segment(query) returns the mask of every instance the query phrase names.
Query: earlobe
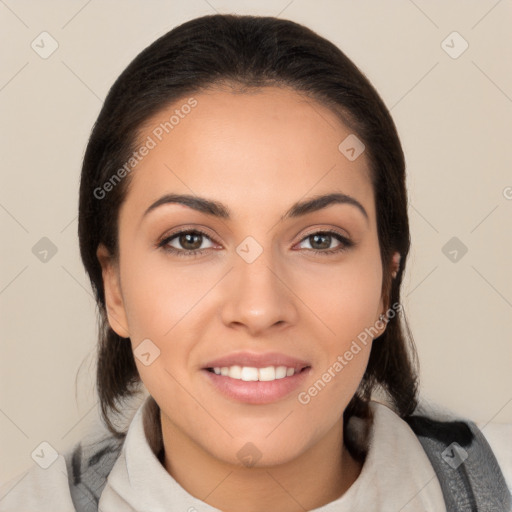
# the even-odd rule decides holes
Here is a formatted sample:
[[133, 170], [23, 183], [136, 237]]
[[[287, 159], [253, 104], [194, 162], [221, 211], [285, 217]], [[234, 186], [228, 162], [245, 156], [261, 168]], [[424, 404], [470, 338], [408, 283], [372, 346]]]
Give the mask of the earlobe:
[[118, 268], [108, 250], [102, 243], [98, 247], [96, 254], [102, 269], [102, 276], [104, 289], [107, 314], [110, 326], [120, 337], [129, 338], [126, 315], [120, 284]]
[[392, 262], [392, 270], [391, 268], [393, 278], [396, 278], [398, 272], [400, 267], [400, 262], [401, 256], [399, 252], [395, 252], [393, 255]]
[[[385, 309], [380, 315], [377, 320], [375, 324], [380, 332], [379, 336], [383, 334], [387, 328], [387, 324], [389, 320], [387, 317], [387, 312], [389, 305], [384, 303], [384, 301], [381, 301], [381, 307]], [[398, 273], [400, 266], [401, 255], [399, 252], [395, 252], [392, 257], [391, 270], [392, 278], [395, 279]]]

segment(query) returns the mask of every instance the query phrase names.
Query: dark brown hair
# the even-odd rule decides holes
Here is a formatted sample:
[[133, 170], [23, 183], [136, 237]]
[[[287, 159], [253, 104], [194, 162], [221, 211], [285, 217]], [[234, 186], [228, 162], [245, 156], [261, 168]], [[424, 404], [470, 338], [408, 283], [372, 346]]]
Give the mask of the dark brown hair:
[[[121, 406], [141, 385], [129, 340], [119, 337], [110, 327], [107, 318], [101, 268], [95, 252], [102, 242], [114, 258], [118, 258], [118, 213], [130, 182], [130, 175], [123, 179], [102, 198], [97, 192], [124, 164], [137, 147], [140, 130], [153, 115], [184, 97], [218, 85], [227, 84], [239, 90], [265, 86], [288, 87], [332, 109], [366, 146], [365, 154], [369, 159], [376, 206], [378, 234], [383, 272], [382, 290], [387, 306], [400, 303], [400, 287], [410, 245], [404, 156], [394, 123], [381, 98], [361, 71], [333, 44], [302, 25], [286, 20], [270, 17], [223, 15], [212, 15], [190, 20], [165, 34], [140, 53], [122, 73], [111, 87], [91, 134], [84, 158], [80, 186], [78, 231], [82, 261], [89, 276], [99, 309], [99, 337], [97, 371], [97, 384], [103, 420], [111, 432], [121, 439], [126, 433], [117, 430], [112, 421], [112, 414], [121, 412]], [[374, 390], [384, 391], [393, 407], [402, 418], [416, 409], [418, 381], [416, 350], [402, 309], [389, 321], [385, 332], [373, 344], [367, 369], [357, 391], [343, 414], [345, 423], [351, 415], [369, 416], [368, 402]], [[400, 270], [394, 280], [389, 270], [394, 250], [401, 254]]]

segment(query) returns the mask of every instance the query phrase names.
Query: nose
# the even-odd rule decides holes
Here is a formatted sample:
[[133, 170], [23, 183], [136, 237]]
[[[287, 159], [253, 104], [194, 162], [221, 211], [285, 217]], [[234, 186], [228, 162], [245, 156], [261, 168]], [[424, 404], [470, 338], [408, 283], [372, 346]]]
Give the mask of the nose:
[[221, 311], [222, 320], [226, 326], [244, 329], [252, 336], [260, 335], [270, 329], [284, 328], [297, 322], [298, 315], [296, 299], [292, 291], [293, 286], [287, 282], [287, 276], [285, 272], [279, 270], [264, 251], [255, 261], [249, 263], [240, 258], [235, 259], [234, 267], [230, 273], [230, 278], [224, 284], [224, 294]]

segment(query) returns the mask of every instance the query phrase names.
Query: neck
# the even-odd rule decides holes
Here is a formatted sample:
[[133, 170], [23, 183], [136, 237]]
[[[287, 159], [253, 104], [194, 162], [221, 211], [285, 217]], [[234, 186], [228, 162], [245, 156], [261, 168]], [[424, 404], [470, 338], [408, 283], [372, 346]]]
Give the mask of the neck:
[[317, 443], [294, 459], [281, 464], [264, 467], [242, 467], [233, 465], [220, 460], [204, 450], [162, 415], [161, 419], [164, 450], [164, 467], [173, 478], [190, 494], [214, 507], [227, 512], [266, 512], [270, 510], [280, 510], [280, 512], [293, 512], [315, 509], [341, 497], [357, 478], [363, 465], [353, 458], [343, 444], [343, 428], [342, 419]]

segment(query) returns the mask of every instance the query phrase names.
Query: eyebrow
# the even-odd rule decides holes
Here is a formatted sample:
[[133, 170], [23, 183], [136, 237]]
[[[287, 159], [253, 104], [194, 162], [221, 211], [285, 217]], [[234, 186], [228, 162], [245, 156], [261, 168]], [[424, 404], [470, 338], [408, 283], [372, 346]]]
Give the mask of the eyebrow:
[[[150, 205], [144, 212], [143, 217], [160, 206], [167, 204], [181, 204], [200, 212], [216, 217], [227, 220], [231, 220], [231, 213], [228, 207], [217, 201], [211, 200], [197, 196], [182, 194], [166, 194]], [[332, 193], [321, 195], [302, 201], [296, 203], [279, 219], [283, 221], [290, 218], [296, 218], [314, 212], [318, 211], [334, 204], [347, 204], [356, 207], [364, 216], [368, 222], [369, 217], [367, 212], [361, 203], [351, 196], [341, 193]]]

